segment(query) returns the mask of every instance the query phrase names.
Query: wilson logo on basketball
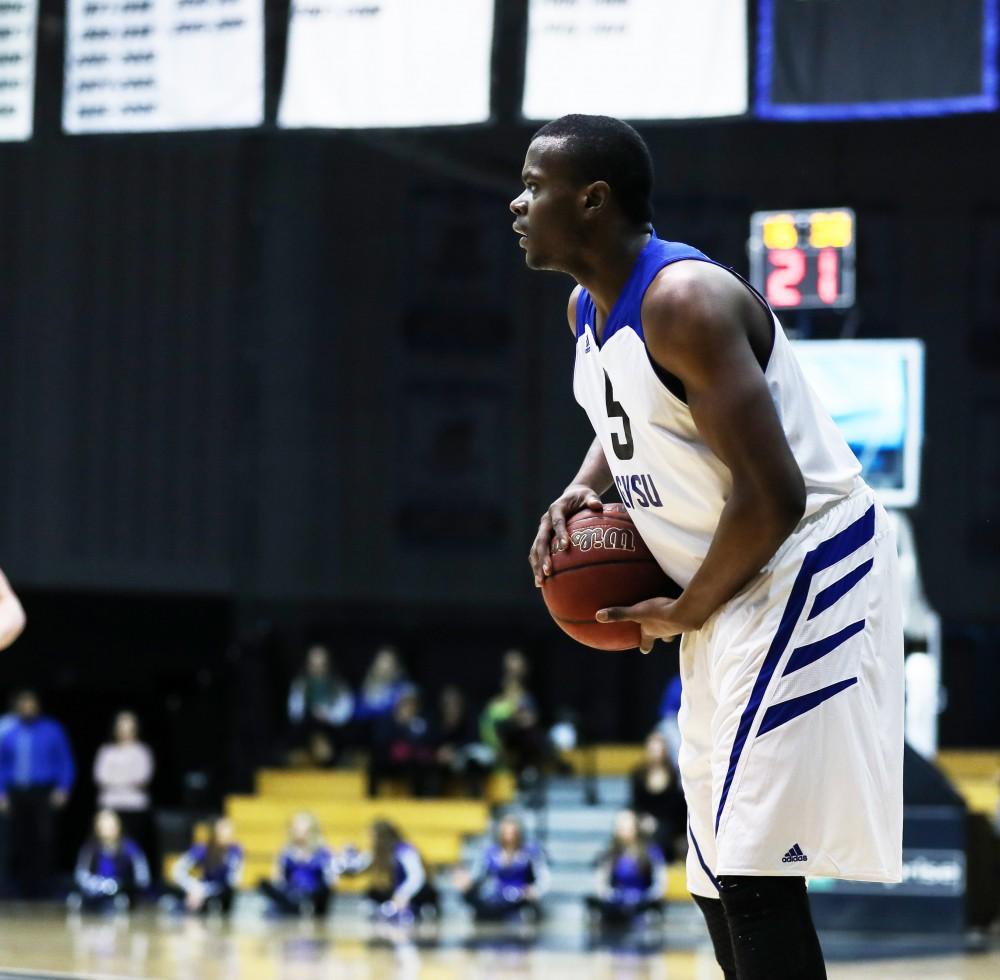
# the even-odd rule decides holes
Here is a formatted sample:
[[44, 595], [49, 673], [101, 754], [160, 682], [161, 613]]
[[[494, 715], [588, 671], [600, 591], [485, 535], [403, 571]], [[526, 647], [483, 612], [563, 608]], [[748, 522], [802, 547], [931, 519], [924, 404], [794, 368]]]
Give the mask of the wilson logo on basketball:
[[573, 531], [570, 538], [572, 545], [584, 552], [595, 549], [630, 551], [635, 551], [635, 533], [632, 529], [598, 526]]

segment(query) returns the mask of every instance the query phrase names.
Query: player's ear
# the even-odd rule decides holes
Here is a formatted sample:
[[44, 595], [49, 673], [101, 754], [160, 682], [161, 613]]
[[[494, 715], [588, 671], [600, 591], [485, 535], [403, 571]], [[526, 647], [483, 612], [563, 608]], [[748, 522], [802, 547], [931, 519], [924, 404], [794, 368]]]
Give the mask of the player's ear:
[[607, 204], [610, 197], [610, 187], [606, 181], [600, 180], [590, 184], [585, 188], [584, 207], [586, 210], [595, 212], [603, 209]]

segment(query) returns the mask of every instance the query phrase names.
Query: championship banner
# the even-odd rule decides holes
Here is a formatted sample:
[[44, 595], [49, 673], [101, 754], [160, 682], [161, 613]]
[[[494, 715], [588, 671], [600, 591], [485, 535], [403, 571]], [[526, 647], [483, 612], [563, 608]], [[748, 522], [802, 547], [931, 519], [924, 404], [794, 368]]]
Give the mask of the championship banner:
[[998, 106], [997, 48], [998, 42], [998, 0], [759, 0], [755, 112], [758, 117], [793, 121], [882, 118], [996, 110]]
[[632, 119], [686, 119], [743, 115], [748, 108], [747, 0], [620, 0], [610, 4], [604, 0], [530, 0], [525, 80], [522, 112], [527, 119], [546, 120], [571, 112], [603, 114]]
[[293, 0], [290, 16], [284, 85], [277, 121], [280, 127], [359, 128], [405, 127], [483, 123], [490, 119], [490, 89], [494, 18], [494, 0], [388, 0], [365, 4], [352, 0]]
[[0, 141], [25, 141], [32, 135], [38, 0], [0, 0]]
[[102, 133], [252, 127], [263, 122], [264, 70], [263, 0], [68, 0], [65, 57], [63, 127], [69, 133]]

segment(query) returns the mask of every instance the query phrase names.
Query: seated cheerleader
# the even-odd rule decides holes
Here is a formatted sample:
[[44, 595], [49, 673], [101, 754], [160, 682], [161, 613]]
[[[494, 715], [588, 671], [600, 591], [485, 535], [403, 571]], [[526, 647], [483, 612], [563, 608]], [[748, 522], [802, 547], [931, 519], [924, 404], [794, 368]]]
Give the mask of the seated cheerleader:
[[333, 853], [323, 842], [318, 822], [313, 814], [303, 811], [294, 815], [290, 823], [288, 843], [277, 858], [272, 880], [260, 880], [259, 889], [271, 902], [273, 912], [286, 915], [312, 915], [318, 918], [326, 915], [336, 882], [337, 872]]
[[663, 911], [666, 880], [666, 863], [660, 849], [645, 838], [640, 831], [638, 818], [632, 810], [623, 810], [616, 816], [614, 835], [607, 850], [598, 860], [597, 893], [586, 898], [588, 908], [603, 926], [629, 926], [646, 913]]
[[80, 850], [75, 870], [76, 889], [68, 897], [69, 908], [93, 911], [112, 910], [125, 911], [134, 906], [138, 898], [149, 888], [150, 876], [147, 861], [139, 847], [131, 840], [123, 837], [120, 820], [115, 811], [104, 809], [95, 816], [93, 835]]
[[371, 852], [362, 854], [353, 848], [346, 848], [341, 856], [341, 872], [348, 875], [369, 872], [371, 885], [365, 895], [373, 904], [373, 916], [377, 921], [405, 925], [419, 918], [436, 918], [439, 906], [438, 893], [429, 879], [423, 860], [416, 848], [404, 840], [398, 829], [389, 821], [380, 820], [373, 822], [371, 834]]
[[172, 876], [176, 886], [167, 889], [167, 895], [182, 899], [185, 908], [191, 912], [217, 912], [229, 914], [241, 879], [243, 866], [243, 850], [236, 842], [234, 824], [227, 818], [221, 817], [212, 822], [207, 843], [195, 843], [175, 864]]
[[466, 902], [473, 908], [477, 921], [497, 921], [515, 918], [527, 918], [537, 921], [540, 917], [539, 900], [547, 888], [550, 877], [546, 857], [539, 844], [525, 844], [523, 827], [514, 816], [506, 816], [501, 820], [497, 829], [496, 841], [488, 846], [481, 855], [471, 875], [456, 875], [456, 882]]

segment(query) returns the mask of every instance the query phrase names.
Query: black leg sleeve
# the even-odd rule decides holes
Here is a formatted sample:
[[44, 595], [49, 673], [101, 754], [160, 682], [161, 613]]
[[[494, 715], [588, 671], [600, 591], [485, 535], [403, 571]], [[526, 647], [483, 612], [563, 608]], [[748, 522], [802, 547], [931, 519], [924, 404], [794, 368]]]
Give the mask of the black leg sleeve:
[[703, 914], [713, 946], [716, 960], [723, 972], [725, 980], [737, 980], [734, 954], [732, 940], [727, 919], [721, 900], [692, 895], [693, 899]]
[[736, 967], [736, 976], [741, 980], [825, 980], [826, 974], [822, 953], [811, 917], [804, 877], [719, 876], [720, 898], [728, 921]]
[[299, 902], [291, 897], [287, 890], [276, 885], [270, 881], [262, 879], [257, 889], [273, 903], [276, 909], [286, 914], [298, 914], [300, 910]]

